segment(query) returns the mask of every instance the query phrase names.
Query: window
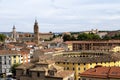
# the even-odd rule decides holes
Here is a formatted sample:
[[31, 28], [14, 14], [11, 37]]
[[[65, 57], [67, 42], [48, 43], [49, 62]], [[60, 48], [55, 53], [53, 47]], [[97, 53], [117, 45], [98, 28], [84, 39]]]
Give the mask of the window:
[[2, 58], [1, 57], [0, 55], [0, 62]]
[[15, 58], [16, 58], [16, 56], [12, 56]]
[[6, 61], [4, 63], [6, 66]]
[[69, 67], [67, 67], [67, 70], [69, 70]]
[[4, 59], [6, 59], [6, 56], [4, 56]]
[[80, 70], [80, 67], [77, 69]]
[[83, 69], [86, 70], [86, 68]]
[[84, 77], [82, 80], [86, 80]]
[[9, 65], [11, 65], [11, 60], [9, 60]]
[[73, 70], [75, 70], [74, 67]]
[[40, 77], [40, 73], [38, 71], [37, 73], [37, 77]]
[[14, 63], [16, 63], [16, 60], [14, 60]]

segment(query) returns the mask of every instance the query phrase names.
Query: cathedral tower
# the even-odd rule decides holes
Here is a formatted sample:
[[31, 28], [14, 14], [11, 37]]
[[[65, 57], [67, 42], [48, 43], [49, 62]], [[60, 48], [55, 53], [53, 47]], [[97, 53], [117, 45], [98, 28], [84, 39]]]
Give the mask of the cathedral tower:
[[34, 42], [37, 44], [39, 44], [39, 28], [37, 20], [35, 20], [34, 27]]
[[12, 33], [12, 37], [15, 41], [17, 37], [16, 29], [14, 25], [13, 27]]

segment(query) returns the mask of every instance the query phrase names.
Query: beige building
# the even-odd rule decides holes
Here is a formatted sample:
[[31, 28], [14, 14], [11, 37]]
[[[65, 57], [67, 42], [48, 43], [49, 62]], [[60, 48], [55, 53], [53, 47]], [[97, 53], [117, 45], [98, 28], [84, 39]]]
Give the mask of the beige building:
[[79, 74], [82, 73], [87, 70], [91, 68], [93, 68], [98, 65], [100, 65], [108, 67], [111, 66], [109, 67], [115, 66], [119, 66], [120, 68], [120, 58], [118, 53], [113, 53], [115, 54], [111, 53], [104, 53], [100, 52], [96, 53], [98, 52], [91, 53], [87, 53], [83, 52], [85, 53], [74, 52], [68, 53], [67, 52], [63, 54], [58, 56], [54, 56], [54, 59], [56, 63], [56, 65], [63, 67], [64, 67], [64, 70], [71, 70], [75, 71], [75, 80], [80, 80], [80, 78]]
[[120, 52], [120, 46], [117, 46], [113, 48], [112, 51], [115, 52]]
[[16, 68], [16, 74], [17, 80], [74, 80], [74, 71], [70, 71], [66, 70], [66, 71], [62, 68], [64, 67], [60, 67], [56, 65], [55, 64], [53, 61], [49, 60], [43, 60], [45, 61], [41, 60], [40, 61], [33, 64], [34, 63], [25, 64], [21, 65]]
[[119, 46], [120, 46], [120, 40], [108, 40], [104, 41], [100, 40], [101, 41], [67, 41], [65, 42], [67, 46], [69, 51], [84, 51], [88, 50], [99, 51], [107, 51], [107, 52], [111, 51], [114, 47]]

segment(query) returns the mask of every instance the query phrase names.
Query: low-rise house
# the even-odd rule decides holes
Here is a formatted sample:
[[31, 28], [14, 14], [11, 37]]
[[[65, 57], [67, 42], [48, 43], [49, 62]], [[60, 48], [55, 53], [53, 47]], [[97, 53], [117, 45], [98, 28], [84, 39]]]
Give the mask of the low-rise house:
[[33, 64], [34, 63], [25, 64], [21, 65], [16, 68], [16, 76], [18, 80], [74, 80], [74, 72], [72, 71], [64, 71], [64, 70], [63, 68], [56, 65], [55, 64], [53, 61], [49, 60], [43, 60], [45, 61], [41, 60], [40, 61]]

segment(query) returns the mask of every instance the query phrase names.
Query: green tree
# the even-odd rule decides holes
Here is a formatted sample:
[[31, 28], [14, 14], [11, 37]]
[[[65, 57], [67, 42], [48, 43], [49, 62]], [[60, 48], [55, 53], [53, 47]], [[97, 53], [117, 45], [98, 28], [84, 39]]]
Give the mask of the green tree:
[[114, 39], [120, 39], [120, 34], [115, 34], [115, 35], [110, 38]]
[[4, 42], [3, 41], [5, 40], [6, 36], [4, 34], [0, 34], [0, 41]]
[[16, 74], [16, 69], [14, 69], [20, 65], [21, 64], [15, 64], [11, 67], [11, 71], [14, 77]]
[[71, 39], [71, 35], [64, 34], [66, 35], [63, 36], [63, 40], [66, 41], [70, 41]]
[[110, 37], [106, 35], [106, 36], [103, 37], [103, 40], [110, 40], [112, 38]]
[[77, 40], [100, 40], [102, 38], [98, 37], [100, 36], [92, 33], [86, 34], [87, 33], [83, 33], [78, 35]]
[[72, 34], [71, 39], [72, 40], [76, 40], [76, 39]]

